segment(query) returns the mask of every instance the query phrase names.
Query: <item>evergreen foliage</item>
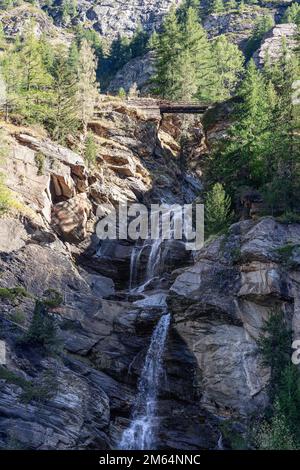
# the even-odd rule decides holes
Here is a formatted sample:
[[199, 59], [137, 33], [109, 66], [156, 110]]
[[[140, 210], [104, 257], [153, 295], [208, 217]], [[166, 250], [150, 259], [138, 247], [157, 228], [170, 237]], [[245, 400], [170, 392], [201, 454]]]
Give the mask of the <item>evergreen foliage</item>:
[[206, 236], [213, 234], [217, 234], [226, 229], [230, 223], [232, 219], [231, 205], [231, 201], [230, 197], [226, 194], [222, 185], [218, 183], [216, 183], [211, 190], [207, 195], [205, 206], [205, 224]]
[[267, 411], [266, 417], [257, 427], [254, 434], [254, 442], [259, 449], [270, 450], [291, 450], [299, 448], [300, 444], [300, 433], [299, 429], [300, 409], [300, 376], [298, 368], [291, 363], [291, 351], [292, 337], [291, 332], [286, 323], [283, 313], [279, 311], [274, 311], [265, 323], [262, 334], [259, 340], [259, 346], [262, 356], [264, 365], [270, 367], [270, 378], [269, 385], [271, 404], [271, 409]]

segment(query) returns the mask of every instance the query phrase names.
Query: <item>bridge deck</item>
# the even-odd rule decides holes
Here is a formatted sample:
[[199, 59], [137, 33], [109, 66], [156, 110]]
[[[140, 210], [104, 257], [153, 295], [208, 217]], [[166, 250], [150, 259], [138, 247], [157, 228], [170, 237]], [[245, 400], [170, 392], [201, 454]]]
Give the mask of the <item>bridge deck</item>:
[[130, 106], [133, 106], [147, 113], [174, 114], [204, 114], [210, 106], [210, 105], [206, 103], [192, 102], [174, 102], [163, 100], [157, 100], [149, 98], [140, 98], [136, 99], [128, 99], [126, 103]]

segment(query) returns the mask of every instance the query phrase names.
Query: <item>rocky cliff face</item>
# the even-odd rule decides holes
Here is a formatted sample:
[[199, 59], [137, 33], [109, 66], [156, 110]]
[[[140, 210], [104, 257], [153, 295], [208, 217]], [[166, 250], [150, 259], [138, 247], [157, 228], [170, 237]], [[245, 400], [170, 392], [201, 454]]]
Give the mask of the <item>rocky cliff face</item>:
[[296, 45], [297, 43], [295, 38], [297, 33], [297, 24], [288, 23], [284, 24], [277, 25], [263, 37], [262, 43], [258, 51], [256, 51], [253, 57], [255, 62], [258, 67], [263, 67], [267, 58], [271, 63], [272, 63], [279, 59], [285, 47], [292, 51], [296, 49]]
[[[172, 5], [179, 5], [182, 0], [132, 0], [128, 1], [120, 0], [114, 0], [110, 2], [98, 2], [94, 0], [78, 0], [76, 20], [91, 27], [101, 34], [101, 36], [111, 39], [118, 37], [120, 35], [132, 36], [140, 24], [146, 32], [150, 33], [159, 28], [163, 19], [164, 15], [168, 12]], [[56, 22], [61, 23], [61, 15], [56, 14], [55, 6], [49, 10], [53, 15]], [[59, 5], [62, 2], [58, 1], [54, 2]], [[46, 2], [41, 2], [42, 5]]]
[[[117, 447], [123, 429], [128, 425], [138, 379], [153, 328], [167, 305], [172, 315], [172, 326], [165, 355], [166, 377], [160, 386], [158, 407], [160, 417], [159, 448], [201, 449], [217, 447], [223, 421], [235, 432], [243, 433], [252, 416], [260, 412], [267, 404], [266, 385], [269, 371], [262, 367], [256, 342], [264, 322], [273, 306], [282, 308], [294, 331], [295, 338], [299, 337], [299, 259], [300, 225], [283, 225], [271, 218], [234, 224], [227, 235], [205, 245], [193, 263], [175, 246], [174, 256], [159, 276], [149, 284], [144, 294], [129, 294], [123, 281], [129, 278], [130, 243], [110, 242], [103, 248], [94, 236], [95, 211], [106, 203], [114, 205], [121, 201], [157, 202], [162, 199], [173, 203], [193, 200], [200, 191], [201, 157], [206, 151], [206, 141], [200, 122], [193, 118], [147, 116], [125, 102], [104, 98], [101, 107], [89, 125], [99, 146], [96, 169], [89, 169], [77, 151], [58, 146], [39, 132], [2, 123], [2, 138], [6, 140], [9, 152], [3, 169], [7, 182], [19, 202], [18, 213], [0, 218], [0, 305], [1, 339], [6, 342], [7, 364], [0, 367], [0, 445], [4, 448], [61, 449], [105, 449]], [[32, 322], [37, 298], [48, 301], [48, 317], [56, 326], [56, 342], [51, 348], [24, 339]], [[189, 159], [184, 159], [186, 149], [180, 145], [182, 131], [186, 135]], [[49, 296], [59, 298], [59, 302], [49, 302]]]
[[4, 33], [8, 38], [12, 38], [18, 35], [22, 35], [29, 27], [37, 37], [44, 35], [46, 35], [47, 39], [53, 44], [57, 44], [62, 43], [67, 44], [71, 42], [74, 35], [61, 28], [54, 25], [50, 17], [39, 8], [28, 4], [24, 4], [14, 8], [0, 12], [0, 20], [3, 26]]

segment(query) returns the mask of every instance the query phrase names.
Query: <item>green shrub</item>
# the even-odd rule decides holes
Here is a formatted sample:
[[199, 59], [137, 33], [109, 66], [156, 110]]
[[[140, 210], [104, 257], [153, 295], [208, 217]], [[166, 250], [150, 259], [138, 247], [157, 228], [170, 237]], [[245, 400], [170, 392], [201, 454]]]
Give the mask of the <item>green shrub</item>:
[[49, 315], [46, 307], [43, 301], [37, 300], [32, 320], [28, 331], [22, 341], [23, 343], [27, 343], [35, 345], [39, 345], [51, 350], [56, 348], [57, 344], [57, 333], [56, 326], [54, 321]]
[[95, 164], [97, 159], [97, 147], [94, 136], [91, 132], [89, 132], [86, 138], [85, 145], [84, 157], [89, 167]]
[[45, 157], [43, 153], [41, 152], [37, 152], [35, 156], [35, 162], [38, 170], [37, 172], [38, 176], [40, 176], [44, 175], [45, 171]]
[[122, 86], [118, 91], [118, 97], [122, 99], [125, 99], [127, 95], [126, 96], [126, 92], [124, 88]]
[[0, 215], [8, 211], [11, 206], [12, 202], [11, 192], [10, 191], [6, 186], [4, 182], [4, 177], [1, 173], [0, 176]]
[[0, 288], [0, 299], [5, 299], [13, 301], [14, 300], [19, 297], [28, 297], [29, 295], [25, 288], [17, 286], [18, 287], [10, 288]]
[[18, 309], [12, 312], [11, 311], [10, 317], [11, 321], [12, 321], [20, 325], [24, 325], [25, 321], [26, 321], [26, 317], [23, 311], [22, 311]]
[[51, 370], [46, 372], [38, 379], [38, 383], [26, 379], [12, 371], [8, 369], [3, 366], [0, 366], [0, 379], [4, 380], [9, 383], [19, 386], [23, 390], [21, 396], [21, 401], [25, 403], [29, 403], [32, 401], [43, 402], [48, 400], [52, 398], [55, 394], [57, 390], [57, 382], [54, 374]]
[[44, 292], [42, 301], [44, 305], [50, 308], [55, 308], [60, 306], [63, 302], [63, 297], [61, 293], [54, 289], [48, 289], [48, 290]]
[[300, 245], [290, 244], [288, 244], [275, 250], [279, 257], [280, 261], [286, 268], [291, 269], [298, 266], [298, 265], [295, 261], [295, 264], [293, 260], [293, 255], [294, 251], [299, 251], [300, 247]]
[[300, 223], [300, 216], [299, 212], [296, 212], [288, 211], [286, 212], [280, 216], [277, 217], [276, 220], [281, 223], [289, 225], [289, 224]]

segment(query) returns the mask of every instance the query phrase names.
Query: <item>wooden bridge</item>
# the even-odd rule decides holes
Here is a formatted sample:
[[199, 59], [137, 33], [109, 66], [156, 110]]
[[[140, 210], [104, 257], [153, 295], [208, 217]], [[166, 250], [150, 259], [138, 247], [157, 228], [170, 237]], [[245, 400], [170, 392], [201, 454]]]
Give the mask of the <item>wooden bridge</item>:
[[163, 100], [158, 100], [150, 98], [143, 98], [131, 99], [129, 98], [126, 102], [127, 105], [134, 108], [139, 109], [145, 113], [150, 115], [177, 114], [204, 114], [210, 107], [209, 103], [189, 102], [175, 102]]

